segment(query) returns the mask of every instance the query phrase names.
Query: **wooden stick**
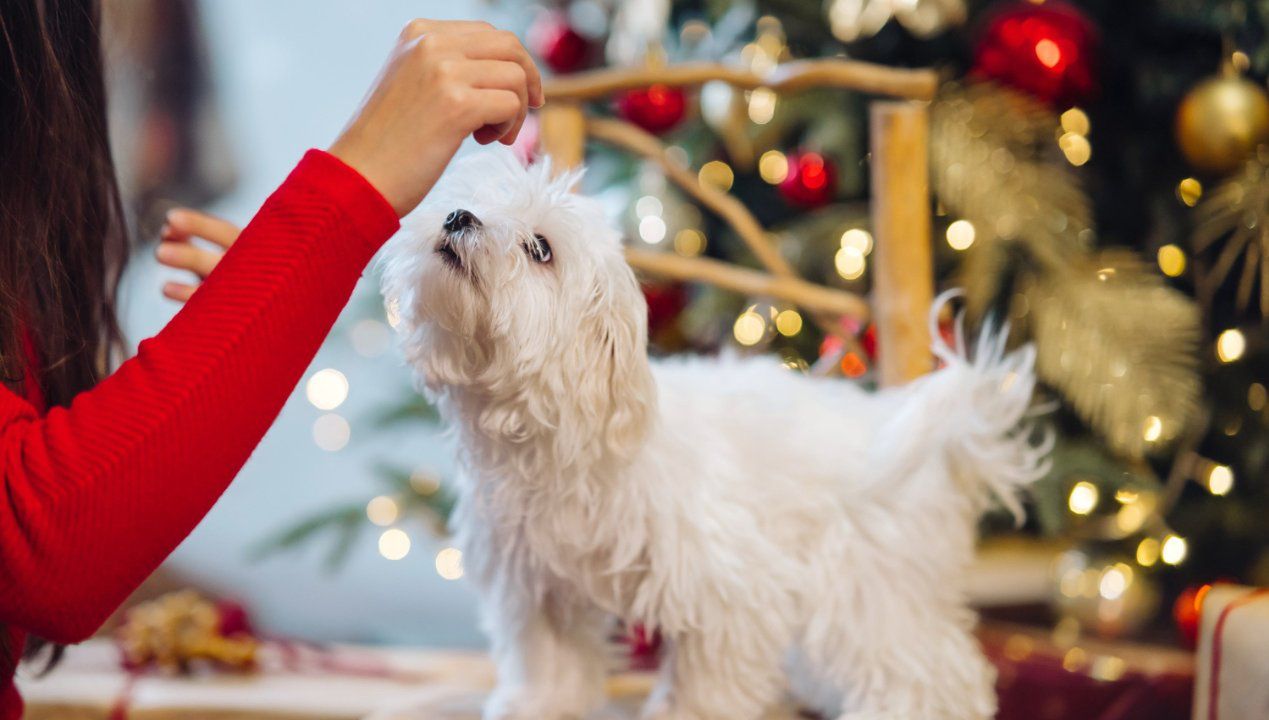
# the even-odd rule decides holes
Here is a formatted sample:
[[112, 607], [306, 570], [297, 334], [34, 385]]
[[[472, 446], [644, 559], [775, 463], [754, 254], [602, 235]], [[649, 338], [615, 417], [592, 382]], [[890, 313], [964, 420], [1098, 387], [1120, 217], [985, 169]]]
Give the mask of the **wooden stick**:
[[865, 321], [869, 313], [867, 301], [852, 293], [819, 285], [795, 278], [783, 278], [707, 258], [686, 258], [674, 254], [629, 247], [625, 249], [627, 260], [632, 267], [659, 276], [677, 280], [704, 282], [751, 296], [769, 297], [787, 301], [813, 312], [824, 313], [837, 317], [848, 316]]
[[584, 158], [586, 123], [585, 116], [580, 103], [564, 101], [549, 103], [539, 111], [539, 140], [542, 150], [552, 158], [552, 170], [557, 175], [581, 164]]
[[708, 209], [715, 213], [732, 227], [763, 266], [775, 275], [794, 279], [797, 273], [769, 240], [765, 229], [741, 202], [731, 195], [701, 183], [696, 174], [680, 164], [667, 154], [665, 146], [654, 136], [624, 121], [591, 117], [586, 124], [587, 133], [593, 138], [622, 148], [656, 162], [668, 178]]
[[720, 80], [742, 89], [766, 87], [778, 92], [793, 93], [815, 87], [829, 87], [900, 98], [928, 100], [933, 98], [939, 85], [938, 75], [929, 69], [902, 69], [843, 59], [788, 61], [763, 76], [732, 65], [708, 62], [687, 63], [663, 67], [608, 68], [556, 78], [547, 82], [544, 89], [548, 101], [565, 100], [579, 101], [600, 99], [619, 91], [641, 88], [654, 84], [677, 86], [699, 85], [712, 80]]
[[925, 104], [909, 102], [873, 102], [870, 113], [871, 135], [872, 209], [875, 238], [872, 300], [878, 339], [880, 380], [883, 385], [902, 384], [931, 370], [932, 362], [927, 316], [933, 299], [933, 280], [928, 158], [928, 109]]

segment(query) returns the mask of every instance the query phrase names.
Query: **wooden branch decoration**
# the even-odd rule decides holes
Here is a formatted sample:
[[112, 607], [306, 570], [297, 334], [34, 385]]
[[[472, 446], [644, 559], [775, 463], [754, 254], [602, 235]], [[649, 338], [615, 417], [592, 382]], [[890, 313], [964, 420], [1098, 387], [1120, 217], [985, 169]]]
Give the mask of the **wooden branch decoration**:
[[616, 92], [659, 84], [673, 86], [692, 86], [719, 79], [743, 90], [765, 87], [781, 93], [793, 93], [812, 88], [827, 87], [905, 99], [930, 100], [935, 96], [939, 83], [938, 73], [927, 69], [902, 69], [862, 62], [838, 59], [787, 61], [763, 76], [736, 66], [707, 62], [687, 63], [665, 67], [645, 67], [602, 69], [549, 80], [543, 89], [548, 100], [594, 100], [604, 98]]
[[797, 277], [794, 269], [770, 242], [766, 231], [742, 203], [731, 195], [701, 183], [695, 173], [677, 162], [668, 154], [664, 145], [654, 136], [626, 122], [612, 119], [590, 118], [586, 124], [586, 130], [594, 139], [614, 145], [656, 162], [668, 178], [703, 205], [720, 217], [732, 227], [763, 266], [775, 275], [782, 277]]
[[868, 302], [856, 294], [789, 277], [779, 277], [708, 258], [687, 258], [669, 253], [627, 247], [626, 259], [632, 267], [652, 274], [677, 280], [704, 282], [746, 295], [778, 298], [800, 306], [814, 313], [827, 314], [835, 317], [848, 316], [864, 321], [868, 318]]

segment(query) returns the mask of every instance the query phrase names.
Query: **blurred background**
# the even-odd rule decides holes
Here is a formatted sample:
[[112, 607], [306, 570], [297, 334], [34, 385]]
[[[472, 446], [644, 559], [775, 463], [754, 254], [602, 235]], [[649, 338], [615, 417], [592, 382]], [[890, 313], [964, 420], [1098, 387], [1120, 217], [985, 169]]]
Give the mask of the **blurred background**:
[[[357, 103], [402, 25], [412, 17], [481, 18], [518, 31], [549, 73], [561, 75], [601, 67], [713, 60], [762, 74], [799, 59], [842, 56], [890, 66], [935, 68], [943, 82], [930, 108], [935, 267], [939, 287], [963, 286], [970, 323], [1009, 318], [1013, 343], [1034, 342], [1058, 440], [1053, 471], [1037, 487], [1023, 528], [995, 516], [984, 524], [984, 564], [975, 576], [974, 600], [991, 616], [1030, 623], [1065, 639], [1087, 636], [1192, 648], [1204, 588], [1219, 580], [1269, 586], [1269, 390], [1269, 153], [1268, 2], [1223, 0], [854, 0], [451, 2], [299, 0], [115, 0], [109, 33], [117, 151], [135, 216], [139, 246], [126, 282], [125, 327], [133, 341], [154, 333], [178, 308], [158, 295], [167, 273], [149, 258], [164, 208], [189, 203], [243, 224], [307, 148], [327, 146]], [[390, 344], [391, 309], [381, 306], [371, 271], [291, 401], [234, 486], [167, 564], [168, 575], [246, 604], [269, 633], [320, 640], [463, 646], [481, 645], [460, 556], [443, 539], [452, 453]], [[763, 223], [782, 254], [809, 280], [862, 293], [870, 288], [868, 97], [823, 90], [787, 96], [711, 83], [687, 90], [654, 85], [593, 107], [660, 138], [709, 187], [733, 193]], [[878, 349], [872, 326], [812, 322], [791, 305], [695, 285], [647, 283], [653, 351], [773, 353], [791, 369], [872, 384]], [[754, 264], [729, 226], [697, 207], [651, 163], [594, 145], [586, 190], [600, 196], [634, 245], [664, 253]], [[533, 125], [518, 150], [532, 155]]]

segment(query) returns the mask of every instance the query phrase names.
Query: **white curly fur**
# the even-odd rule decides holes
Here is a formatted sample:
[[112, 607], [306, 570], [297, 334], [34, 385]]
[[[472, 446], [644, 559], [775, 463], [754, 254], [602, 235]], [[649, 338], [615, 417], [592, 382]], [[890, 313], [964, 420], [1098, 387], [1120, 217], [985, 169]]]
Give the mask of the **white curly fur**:
[[[936, 347], [944, 368], [903, 388], [870, 394], [845, 381], [812, 378], [787, 371], [771, 358], [647, 360], [645, 300], [597, 201], [571, 192], [576, 174], [553, 180], [545, 162], [526, 169], [504, 153], [484, 153], [459, 163], [390, 245], [383, 262], [384, 296], [399, 307], [403, 354], [460, 439], [459, 502], [453, 521], [467, 570], [478, 586], [500, 678], [484, 717], [501, 720], [552, 720], [584, 717], [602, 703], [606, 618], [614, 615], [659, 629], [668, 644], [660, 681], [644, 717], [662, 720], [752, 720], [789, 688], [831, 717], [924, 720], [983, 719], [994, 714], [993, 672], [970, 633], [975, 618], [965, 604], [962, 581], [974, 547], [976, 521], [993, 495], [1019, 514], [1016, 492], [1040, 474], [1048, 445], [1030, 443], [1024, 419], [1034, 382], [1030, 349], [1005, 355], [1002, 337], [984, 334], [973, 362], [961, 348]], [[445, 215], [458, 207], [473, 212], [481, 225], [456, 234], [442, 230]], [[536, 233], [548, 238], [555, 257], [541, 265], [524, 250]], [[436, 250], [447, 236], [462, 264], [448, 263]]]

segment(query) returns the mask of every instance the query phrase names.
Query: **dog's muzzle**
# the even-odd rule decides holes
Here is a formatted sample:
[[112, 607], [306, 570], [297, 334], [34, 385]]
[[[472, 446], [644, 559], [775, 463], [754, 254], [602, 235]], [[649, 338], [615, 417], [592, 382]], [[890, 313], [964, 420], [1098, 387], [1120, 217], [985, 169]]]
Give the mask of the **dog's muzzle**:
[[463, 261], [454, 245], [455, 238], [464, 232], [481, 226], [481, 221], [469, 211], [464, 209], [456, 209], [447, 216], [442, 225], [445, 235], [437, 246], [436, 251], [449, 266], [459, 269], [463, 268]]

